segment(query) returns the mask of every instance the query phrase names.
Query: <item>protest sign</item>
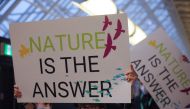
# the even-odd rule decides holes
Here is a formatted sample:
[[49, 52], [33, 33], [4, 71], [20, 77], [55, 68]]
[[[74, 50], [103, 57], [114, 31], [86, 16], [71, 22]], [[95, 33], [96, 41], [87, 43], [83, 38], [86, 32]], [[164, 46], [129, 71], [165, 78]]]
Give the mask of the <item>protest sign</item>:
[[[167, 35], [162, 29], [158, 29], [158, 30], [143, 41], [137, 45], [132, 47], [131, 50], [131, 62], [134, 68], [138, 75], [138, 77], [143, 84], [151, 95], [160, 108], [161, 109], [183, 109], [189, 106], [190, 102], [190, 91], [189, 93], [188, 89], [190, 86], [190, 77], [189, 73], [190, 69], [190, 64], [187, 60], [188, 58], [183, 54], [179, 51], [179, 50]], [[185, 62], [184, 57], [186, 57], [186, 61]]]
[[125, 81], [125, 72], [130, 63], [129, 54], [128, 29], [127, 26], [127, 16], [124, 14], [118, 14], [116, 15], [95, 16], [87, 17], [83, 17], [50, 21], [46, 21], [26, 23], [17, 23], [10, 26], [11, 41], [13, 49], [13, 60], [16, 83], [19, 87], [22, 93], [22, 97], [17, 99], [20, 102], [46, 102], [69, 103], [129, 103], [131, 100], [131, 85]]

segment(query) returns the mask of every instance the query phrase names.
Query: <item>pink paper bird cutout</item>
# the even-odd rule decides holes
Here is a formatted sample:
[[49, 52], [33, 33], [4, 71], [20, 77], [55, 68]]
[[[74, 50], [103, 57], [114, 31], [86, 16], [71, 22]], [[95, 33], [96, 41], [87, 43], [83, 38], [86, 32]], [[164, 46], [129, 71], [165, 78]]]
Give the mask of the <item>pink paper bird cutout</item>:
[[117, 29], [115, 29], [116, 31], [115, 35], [113, 39], [115, 40], [116, 39], [120, 36], [120, 34], [125, 32], [126, 31], [122, 29], [122, 25], [120, 20], [118, 18], [117, 25]]
[[103, 21], [104, 25], [102, 30], [105, 31], [109, 25], [113, 25], [112, 24], [111, 20], [110, 22], [107, 16], [105, 16], [105, 20]]
[[108, 57], [108, 55], [111, 51], [111, 49], [116, 50], [116, 46], [113, 46], [112, 44], [112, 40], [110, 34], [108, 32], [107, 39], [107, 44], [105, 44], [106, 48], [105, 49], [103, 58], [105, 58], [107, 55]]
[[187, 62], [185, 63], [190, 63], [189, 59], [184, 55], [182, 55], [182, 61]]

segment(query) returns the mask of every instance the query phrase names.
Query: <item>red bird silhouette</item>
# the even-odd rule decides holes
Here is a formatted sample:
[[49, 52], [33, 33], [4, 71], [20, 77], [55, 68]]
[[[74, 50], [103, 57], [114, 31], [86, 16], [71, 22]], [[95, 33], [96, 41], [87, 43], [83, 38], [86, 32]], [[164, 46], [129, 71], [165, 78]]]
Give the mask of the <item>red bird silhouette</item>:
[[107, 44], [105, 44], [106, 48], [105, 49], [103, 58], [106, 58], [104, 57], [108, 56], [109, 52], [110, 54], [111, 49], [116, 50], [116, 46], [113, 46], [112, 44], [112, 40], [110, 34], [108, 32], [107, 39]]
[[182, 55], [182, 61], [189, 63], [190, 63], [189, 59], [184, 55]]
[[112, 25], [112, 24], [111, 20], [110, 22], [107, 16], [105, 16], [105, 20], [103, 21], [104, 25], [102, 30], [105, 31], [107, 29], [108, 25]]
[[188, 95], [189, 95], [190, 87], [188, 88], [186, 88], [182, 90], [179, 91], [187, 94]]
[[116, 31], [114, 38], [114, 40], [118, 38], [120, 35], [122, 31], [124, 33], [126, 31], [122, 29], [122, 25], [120, 20], [118, 18], [117, 25], [117, 29], [115, 29]]

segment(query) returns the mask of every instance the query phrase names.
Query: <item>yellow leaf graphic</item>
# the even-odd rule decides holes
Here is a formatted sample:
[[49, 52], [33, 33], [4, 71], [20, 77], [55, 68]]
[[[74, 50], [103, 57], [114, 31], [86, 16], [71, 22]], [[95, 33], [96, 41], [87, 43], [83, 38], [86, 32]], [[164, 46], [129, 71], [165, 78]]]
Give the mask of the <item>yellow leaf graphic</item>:
[[30, 53], [29, 48], [25, 47], [22, 43], [20, 46], [22, 48], [19, 49], [20, 57], [22, 57], [22, 58], [26, 56]]
[[153, 41], [149, 41], [148, 44], [153, 47], [157, 47], [155, 46], [157, 45], [155, 40], [151, 40]]

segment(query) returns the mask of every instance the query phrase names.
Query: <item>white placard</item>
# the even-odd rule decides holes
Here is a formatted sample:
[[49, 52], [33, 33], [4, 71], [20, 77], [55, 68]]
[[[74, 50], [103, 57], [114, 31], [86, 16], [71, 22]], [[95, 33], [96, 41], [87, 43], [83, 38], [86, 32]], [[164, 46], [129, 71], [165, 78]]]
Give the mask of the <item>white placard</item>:
[[190, 96], [187, 92], [183, 92], [190, 87], [190, 77], [189, 73], [190, 69], [190, 63], [186, 60], [184, 59], [185, 55], [181, 53], [177, 47], [176, 46], [162, 29], [159, 29], [143, 41], [135, 46], [132, 47], [131, 54], [131, 62], [133, 66], [137, 73], [140, 80], [152, 96], [160, 108], [161, 109], [184, 109], [184, 108], [189, 106], [190, 102]]
[[118, 14], [116, 15], [99, 16], [87, 17], [83, 17], [50, 21], [46, 21], [26, 23], [19, 23], [10, 25], [11, 42], [13, 49], [13, 60], [16, 83], [19, 87], [22, 93], [22, 97], [17, 99], [20, 102], [46, 102], [69, 103], [131, 103], [131, 85], [126, 82], [125, 76], [126, 70], [130, 62], [129, 55], [129, 43], [128, 39], [127, 16], [124, 14]]

